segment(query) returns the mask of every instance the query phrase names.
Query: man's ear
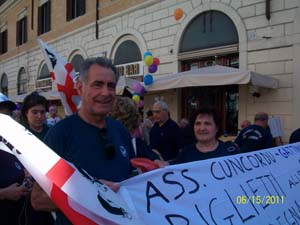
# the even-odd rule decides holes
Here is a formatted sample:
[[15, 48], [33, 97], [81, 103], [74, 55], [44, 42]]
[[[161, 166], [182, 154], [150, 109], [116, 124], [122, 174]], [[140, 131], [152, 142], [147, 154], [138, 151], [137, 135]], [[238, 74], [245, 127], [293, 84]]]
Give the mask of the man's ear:
[[77, 80], [76, 84], [75, 85], [76, 88], [79, 94], [80, 95], [81, 95], [83, 86], [83, 84], [81, 80]]

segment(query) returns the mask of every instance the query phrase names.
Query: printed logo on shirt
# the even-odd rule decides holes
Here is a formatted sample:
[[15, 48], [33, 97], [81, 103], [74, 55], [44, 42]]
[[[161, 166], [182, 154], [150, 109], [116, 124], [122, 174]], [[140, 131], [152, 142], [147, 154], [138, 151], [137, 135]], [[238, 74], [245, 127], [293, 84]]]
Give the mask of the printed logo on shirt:
[[124, 146], [120, 146], [119, 148], [121, 153], [124, 158], [128, 157], [128, 154], [126, 148]]
[[16, 162], [15, 163], [15, 167], [20, 170], [22, 170], [22, 167], [20, 163]]

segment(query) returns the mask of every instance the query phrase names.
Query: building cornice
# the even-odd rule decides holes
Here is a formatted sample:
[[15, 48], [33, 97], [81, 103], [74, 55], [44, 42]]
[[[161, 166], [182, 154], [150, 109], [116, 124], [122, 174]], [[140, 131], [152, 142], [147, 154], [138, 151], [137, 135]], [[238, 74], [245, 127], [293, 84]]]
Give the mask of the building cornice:
[[6, 0], [5, 3], [2, 4], [0, 8], [0, 16], [5, 13], [6, 13], [7, 10], [14, 7], [20, 2], [22, 1], [20, 0]]

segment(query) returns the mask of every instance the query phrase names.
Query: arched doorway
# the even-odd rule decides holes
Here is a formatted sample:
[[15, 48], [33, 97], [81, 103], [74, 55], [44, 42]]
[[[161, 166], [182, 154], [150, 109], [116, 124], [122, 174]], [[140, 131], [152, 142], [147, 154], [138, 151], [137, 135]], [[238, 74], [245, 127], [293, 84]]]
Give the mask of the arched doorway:
[[[178, 58], [180, 62], [181, 71], [185, 71], [218, 64], [219, 65], [239, 68], [238, 41], [239, 43], [238, 34], [235, 25], [229, 17], [220, 11], [212, 10], [201, 13], [195, 17], [186, 27], [180, 40]], [[220, 128], [224, 131], [235, 134], [237, 132], [238, 124], [238, 85], [229, 85], [227, 86], [195, 87], [182, 89], [182, 106], [181, 111], [182, 117], [190, 117], [198, 106], [203, 105], [210, 105], [217, 108], [221, 115], [222, 123]]]

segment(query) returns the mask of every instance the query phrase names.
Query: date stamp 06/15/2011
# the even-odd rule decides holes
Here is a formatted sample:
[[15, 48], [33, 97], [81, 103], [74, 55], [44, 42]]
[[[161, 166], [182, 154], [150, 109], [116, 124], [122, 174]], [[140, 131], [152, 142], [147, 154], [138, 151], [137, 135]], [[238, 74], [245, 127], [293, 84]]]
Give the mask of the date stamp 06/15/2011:
[[258, 195], [248, 196], [244, 195], [240, 195], [236, 197], [236, 204], [250, 204], [248, 203], [257, 204], [268, 204], [272, 205], [279, 204], [284, 204], [284, 196], [274, 195], [270, 195], [262, 196]]

